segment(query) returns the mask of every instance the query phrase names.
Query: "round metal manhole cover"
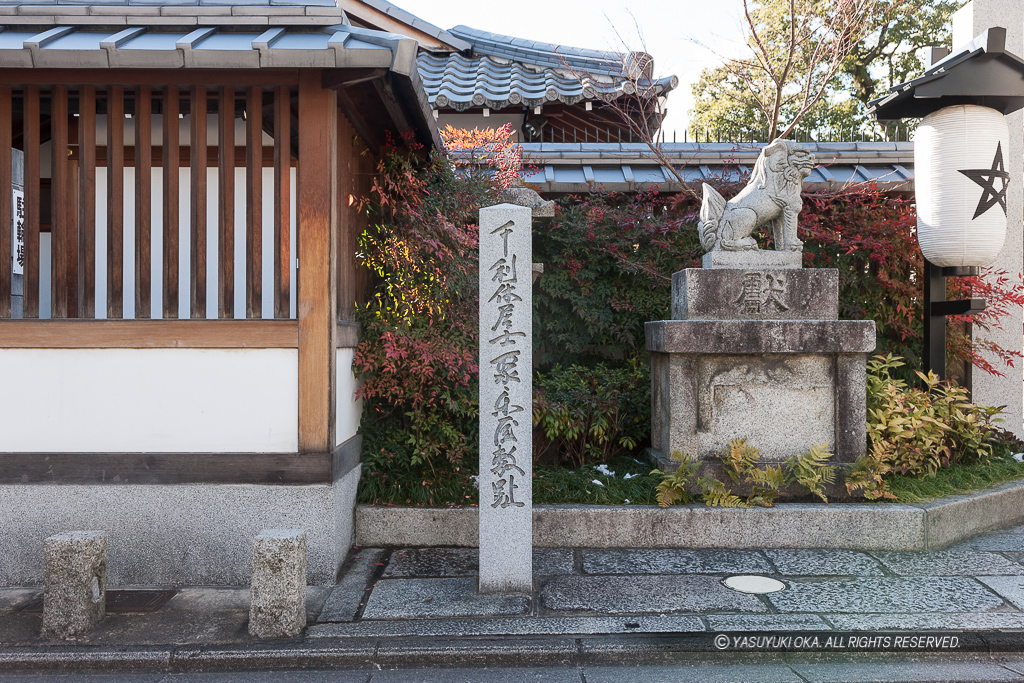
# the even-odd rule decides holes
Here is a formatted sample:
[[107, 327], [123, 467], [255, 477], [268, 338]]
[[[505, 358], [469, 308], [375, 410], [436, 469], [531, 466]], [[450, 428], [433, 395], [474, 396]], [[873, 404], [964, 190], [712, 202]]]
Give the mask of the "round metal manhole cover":
[[741, 575], [727, 578], [722, 582], [726, 587], [741, 593], [754, 594], [763, 594], [776, 592], [786, 589], [785, 584], [780, 581], [766, 577], [751, 575]]

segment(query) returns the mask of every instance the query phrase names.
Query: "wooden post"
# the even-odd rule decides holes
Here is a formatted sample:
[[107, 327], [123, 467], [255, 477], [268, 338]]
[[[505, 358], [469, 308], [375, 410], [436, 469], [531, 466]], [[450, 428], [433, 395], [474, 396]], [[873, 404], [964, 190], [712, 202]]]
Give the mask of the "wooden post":
[[247, 89], [246, 101], [246, 319], [260, 319], [262, 315], [262, 141], [262, 89], [258, 86], [253, 86]]
[[291, 263], [290, 240], [290, 178], [291, 156], [291, 103], [290, 87], [281, 85], [274, 93], [274, 251], [274, 318], [290, 318], [290, 289]]
[[356, 208], [353, 200], [357, 193], [354, 180], [356, 163], [354, 139], [355, 130], [345, 116], [338, 116], [338, 154], [339, 182], [338, 191], [341, 204], [339, 207], [337, 269], [338, 318], [342, 320], [351, 320], [354, 316], [354, 274], [356, 243], [356, 223], [355, 218]]
[[26, 86], [24, 124], [25, 156], [25, 199], [26, 203], [25, 248], [26, 256], [24, 284], [24, 318], [38, 318], [40, 301], [40, 262], [39, 239], [40, 225], [39, 214], [41, 209], [40, 190], [40, 95], [38, 86]]
[[136, 89], [134, 107], [135, 144], [134, 155], [135, 177], [135, 306], [137, 319], [147, 319], [151, 317], [151, 170], [152, 157], [151, 121], [152, 101], [151, 88], [147, 86], [140, 86]]
[[298, 343], [298, 448], [300, 452], [331, 452], [335, 444], [335, 369], [336, 303], [335, 272], [337, 241], [336, 225], [337, 221], [337, 106], [334, 91], [322, 89], [320, 73], [305, 69], [299, 76], [299, 120], [297, 198], [297, 248], [299, 264], [297, 289]]
[[231, 86], [220, 87], [219, 97], [218, 132], [218, 309], [218, 318], [234, 319], [234, 174], [235, 170], [234, 141], [234, 91]]
[[190, 277], [191, 319], [205, 319], [207, 315], [207, 138], [207, 89], [202, 86], [194, 86], [191, 93], [190, 140], [191, 184], [190, 203]]
[[80, 318], [95, 318], [95, 229], [96, 193], [96, 95], [94, 86], [83, 86], [79, 93], [79, 169], [78, 235], [77, 307]]
[[109, 319], [118, 319], [123, 317], [123, 296], [124, 288], [123, 265], [123, 229], [124, 207], [123, 201], [124, 179], [124, 91], [123, 86], [110, 86], [107, 95], [107, 314]]
[[179, 174], [180, 161], [179, 140], [179, 91], [177, 87], [167, 86], [163, 93], [162, 126], [163, 156], [162, 161], [163, 197], [162, 201], [163, 217], [162, 233], [163, 237], [163, 281], [162, 318], [167, 319], [177, 319], [179, 315]]
[[70, 262], [73, 257], [69, 252], [69, 204], [68, 123], [68, 86], [56, 85], [51, 92], [51, 227], [51, 317], [56, 318], [66, 318], [70, 315], [68, 298]]

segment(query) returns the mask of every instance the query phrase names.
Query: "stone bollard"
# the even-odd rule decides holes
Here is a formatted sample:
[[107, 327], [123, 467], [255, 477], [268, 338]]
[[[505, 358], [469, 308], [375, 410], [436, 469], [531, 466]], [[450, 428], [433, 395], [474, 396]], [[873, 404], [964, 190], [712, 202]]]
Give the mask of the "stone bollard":
[[86, 634], [104, 618], [106, 603], [106, 568], [107, 534], [102, 531], [73, 531], [52, 536], [44, 540], [45, 568], [45, 579], [42, 633], [44, 637], [59, 638], [72, 638]]
[[288, 638], [300, 635], [306, 624], [306, 533], [302, 530], [271, 529], [262, 531], [254, 540], [249, 635], [259, 638]]

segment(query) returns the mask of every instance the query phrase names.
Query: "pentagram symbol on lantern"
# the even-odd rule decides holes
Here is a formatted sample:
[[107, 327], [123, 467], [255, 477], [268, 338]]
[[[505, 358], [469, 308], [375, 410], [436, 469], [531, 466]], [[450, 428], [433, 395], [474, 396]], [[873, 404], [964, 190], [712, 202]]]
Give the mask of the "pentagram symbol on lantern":
[[[997, 204], [1007, 213], [1006, 195], [1009, 182], [1009, 173], [1005, 171], [1001, 143], [997, 143], [997, 148], [991, 169], [975, 169], [958, 171], [984, 189], [981, 198], [972, 219], [976, 219]], [[1000, 188], [996, 189], [996, 180], [1001, 179]]]

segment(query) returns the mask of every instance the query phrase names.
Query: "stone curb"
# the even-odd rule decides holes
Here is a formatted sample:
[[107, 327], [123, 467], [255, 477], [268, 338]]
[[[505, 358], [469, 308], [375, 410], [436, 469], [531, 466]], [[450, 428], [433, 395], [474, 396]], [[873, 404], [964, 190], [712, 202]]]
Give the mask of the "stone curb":
[[[146, 649], [70, 647], [13, 648], [0, 653], [0, 671], [78, 670], [195, 672], [200, 671], [323, 668], [388, 668], [517, 665], [548, 665], [643, 664], [685, 661], [758, 663], [834, 659], [838, 652], [719, 651], [714, 644], [714, 632], [698, 634], [642, 634], [619, 636], [571, 636], [348, 639], [313, 645], [291, 642], [245, 647], [157, 647]], [[917, 661], [973, 656], [1019, 654], [1024, 653], [1020, 639], [1006, 639], [1007, 634], [999, 632], [962, 633], [962, 645], [954, 651], [901, 652], [880, 650], [845, 650], [842, 655], [851, 659], [882, 657], [889, 663], [908, 656]], [[808, 632], [804, 635], [823, 637], [823, 633]], [[765, 637], [778, 634], [757, 632]]]
[[[818, 504], [784, 503], [771, 508], [729, 509], [691, 505], [670, 507], [574, 505], [535, 506], [533, 514], [534, 543], [535, 547], [585, 547], [589, 548], [638, 547], [682, 548], [784, 548], [914, 551], [938, 550], [974, 535], [1024, 520], [1024, 481], [1016, 481], [973, 494], [945, 498], [921, 504], [849, 503]], [[476, 547], [478, 543], [477, 508], [403, 508], [359, 505], [356, 510], [355, 545], [366, 547]]]

